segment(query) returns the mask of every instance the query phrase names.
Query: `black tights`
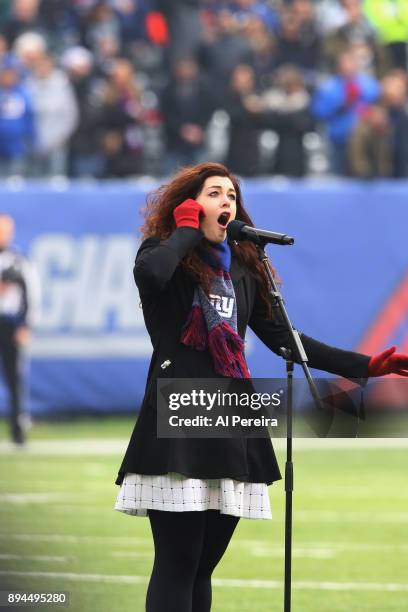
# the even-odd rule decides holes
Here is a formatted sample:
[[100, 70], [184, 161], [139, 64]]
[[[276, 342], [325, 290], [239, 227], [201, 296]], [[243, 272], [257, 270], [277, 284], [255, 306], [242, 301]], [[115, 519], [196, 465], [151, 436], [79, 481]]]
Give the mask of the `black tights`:
[[240, 518], [223, 514], [216, 510], [179, 512], [149, 510], [148, 513], [154, 541], [155, 551], [154, 565], [147, 592], [146, 612], [209, 612], [211, 608], [211, 575], [224, 553]]

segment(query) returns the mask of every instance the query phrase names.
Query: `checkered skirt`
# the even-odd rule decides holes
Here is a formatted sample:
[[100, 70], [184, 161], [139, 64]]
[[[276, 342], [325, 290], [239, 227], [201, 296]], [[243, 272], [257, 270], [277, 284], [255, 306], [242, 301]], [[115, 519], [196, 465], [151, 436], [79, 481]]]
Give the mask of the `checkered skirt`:
[[238, 481], [230, 478], [212, 479], [187, 478], [183, 475], [174, 472], [163, 475], [143, 475], [131, 473], [126, 474], [120, 488], [114, 508], [119, 511], [134, 516], [147, 516], [147, 509], [178, 512], [187, 511], [202, 511], [214, 508], [224, 514], [251, 519], [272, 519], [267, 485], [263, 483], [250, 483]]

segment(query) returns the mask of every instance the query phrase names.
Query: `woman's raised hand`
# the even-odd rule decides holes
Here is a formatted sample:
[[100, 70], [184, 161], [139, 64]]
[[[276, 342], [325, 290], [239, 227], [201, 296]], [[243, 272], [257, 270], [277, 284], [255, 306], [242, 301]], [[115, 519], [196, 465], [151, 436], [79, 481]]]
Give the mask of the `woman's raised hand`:
[[187, 199], [173, 210], [173, 216], [175, 220], [177, 227], [190, 227], [194, 228], [199, 229], [200, 221], [200, 215], [204, 216], [204, 210], [203, 206], [196, 201], [192, 199]]
[[396, 347], [392, 346], [379, 354], [372, 356], [369, 362], [368, 373], [370, 377], [376, 377], [394, 373], [403, 376], [408, 377], [408, 354], [396, 353]]

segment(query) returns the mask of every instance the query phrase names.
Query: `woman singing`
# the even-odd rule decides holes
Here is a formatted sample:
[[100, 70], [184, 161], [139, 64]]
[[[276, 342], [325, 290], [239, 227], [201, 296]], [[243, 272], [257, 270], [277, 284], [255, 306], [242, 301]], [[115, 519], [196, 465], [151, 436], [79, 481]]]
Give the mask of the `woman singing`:
[[[211, 608], [211, 575], [225, 552], [240, 517], [251, 519], [271, 519], [267, 485], [281, 478], [270, 438], [175, 439], [157, 438], [156, 378], [213, 378], [222, 377], [245, 378], [249, 376], [244, 351], [244, 342], [247, 325], [273, 352], [292, 344], [287, 329], [272, 311], [268, 295], [268, 282], [254, 245], [250, 242], [228, 243], [226, 231], [228, 223], [236, 218], [252, 226], [251, 220], [244, 207], [238, 181], [224, 166], [216, 163], [204, 163], [180, 170], [168, 184], [162, 186], [150, 197], [142, 230], [144, 239], [137, 254], [134, 269], [134, 278], [139, 291], [145, 322], [153, 347], [143, 403], [116, 481], [121, 486], [115, 508], [130, 515], [149, 516], [155, 550], [154, 565], [147, 592], [146, 607], [147, 612], [208, 612]], [[302, 334], [302, 339], [311, 367], [349, 378], [364, 378], [395, 372], [408, 376], [408, 356], [395, 354], [395, 347], [373, 357], [328, 346]], [[215, 298], [228, 306], [224, 312], [215, 307]]]

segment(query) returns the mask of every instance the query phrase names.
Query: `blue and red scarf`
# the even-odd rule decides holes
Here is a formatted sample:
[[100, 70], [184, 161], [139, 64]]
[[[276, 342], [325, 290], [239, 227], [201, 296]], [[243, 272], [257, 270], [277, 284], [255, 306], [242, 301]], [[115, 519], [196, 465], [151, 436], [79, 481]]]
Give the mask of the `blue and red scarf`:
[[249, 378], [250, 374], [246, 362], [244, 354], [244, 341], [237, 332], [237, 313], [235, 293], [230, 275], [231, 253], [227, 240], [221, 243], [212, 245], [208, 250], [202, 249], [198, 251], [205, 265], [211, 267], [213, 274], [213, 278], [209, 295], [206, 294], [200, 286], [195, 287], [192, 308], [182, 330], [181, 341], [185, 345], [198, 350], [204, 350], [208, 349], [212, 357], [215, 371], [223, 376], [235, 378]]

